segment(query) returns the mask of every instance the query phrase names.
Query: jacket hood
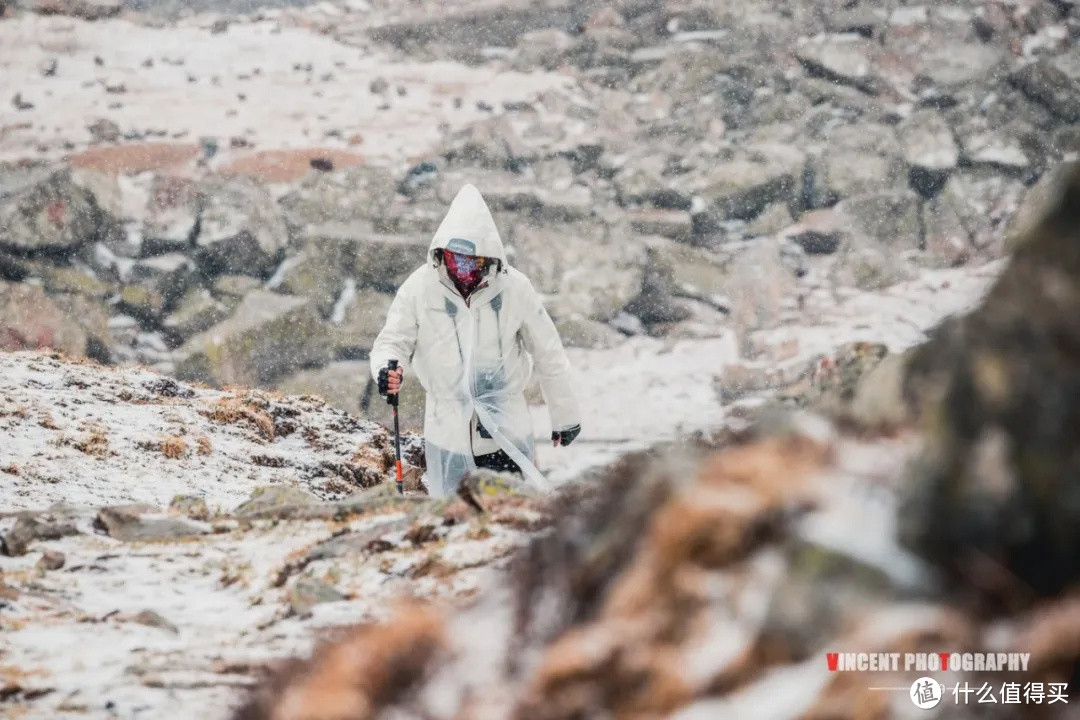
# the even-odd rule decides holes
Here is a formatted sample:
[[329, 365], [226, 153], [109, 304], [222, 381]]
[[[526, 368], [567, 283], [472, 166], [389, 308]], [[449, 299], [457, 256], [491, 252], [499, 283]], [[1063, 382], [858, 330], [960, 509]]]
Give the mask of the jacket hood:
[[478, 189], [471, 184], [466, 184], [456, 195], [444, 219], [436, 231], [429, 248], [429, 255], [437, 249], [443, 249], [463, 254], [497, 258], [506, 266], [506, 258], [503, 245], [493, 217]]

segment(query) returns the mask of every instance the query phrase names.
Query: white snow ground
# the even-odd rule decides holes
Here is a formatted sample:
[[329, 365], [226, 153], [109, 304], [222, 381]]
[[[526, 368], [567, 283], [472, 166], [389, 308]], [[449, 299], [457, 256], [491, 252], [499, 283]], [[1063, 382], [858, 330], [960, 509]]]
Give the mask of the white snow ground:
[[[712, 379], [724, 373], [724, 365], [737, 361], [737, 344], [731, 332], [719, 338], [670, 341], [638, 336], [611, 350], [570, 349], [568, 353], [578, 374], [584, 419], [582, 435], [568, 448], [553, 448], [542, 439], [550, 437], [550, 425], [544, 407], [533, 407], [535, 433], [538, 440], [538, 466], [554, 482], [565, 482], [589, 467], [609, 462], [625, 452], [723, 423], [727, 413], [715, 394]], [[757, 333], [762, 345], [775, 346], [793, 339], [797, 342], [797, 355], [782, 362], [785, 367], [799, 368], [851, 341], [883, 342], [895, 353], [925, 340], [925, 333], [947, 316], [973, 310], [1005, 262], [996, 261], [980, 267], [925, 271], [918, 279], [875, 292], [847, 291], [837, 302], [829, 292], [810, 296], [804, 317], [817, 319]]]
[[[214, 18], [206, 15], [163, 28], [148, 27], [122, 18], [92, 22], [28, 14], [0, 22], [0, 71], [4, 93], [0, 107], [0, 159], [53, 158], [84, 148], [92, 141], [88, 126], [102, 118], [116, 123], [122, 134], [133, 133], [153, 142], [198, 143], [202, 137], [217, 138], [222, 150], [215, 163], [263, 149], [330, 147], [357, 153], [375, 164], [397, 166], [426, 154], [447, 129], [453, 130], [502, 110], [503, 103], [528, 101], [544, 90], [571, 87], [571, 79], [563, 74], [502, 72], [457, 63], [404, 61], [340, 42], [304, 25], [302, 10], [265, 13], [274, 19], [231, 24], [222, 34], [210, 32]], [[244, 138], [253, 148], [230, 151], [230, 138]], [[18, 110], [12, 101], [16, 92], [30, 108]], [[371, 87], [374, 80], [385, 81], [386, 89], [376, 94]], [[55, 61], [55, 70], [47, 76], [42, 71]]]

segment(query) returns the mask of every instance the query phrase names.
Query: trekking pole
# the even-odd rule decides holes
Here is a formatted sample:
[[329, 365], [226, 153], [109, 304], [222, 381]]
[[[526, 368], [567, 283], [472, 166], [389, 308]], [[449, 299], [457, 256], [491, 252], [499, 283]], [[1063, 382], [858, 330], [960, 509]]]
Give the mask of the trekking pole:
[[[400, 385], [398, 393], [387, 393], [387, 402], [392, 406], [395, 442], [395, 455], [396, 485], [398, 493], [403, 495], [403, 479], [400, 436], [398, 406], [398, 400], [400, 389]], [[398, 362], [395, 358], [388, 361], [389, 372], [392, 372], [398, 369]]]

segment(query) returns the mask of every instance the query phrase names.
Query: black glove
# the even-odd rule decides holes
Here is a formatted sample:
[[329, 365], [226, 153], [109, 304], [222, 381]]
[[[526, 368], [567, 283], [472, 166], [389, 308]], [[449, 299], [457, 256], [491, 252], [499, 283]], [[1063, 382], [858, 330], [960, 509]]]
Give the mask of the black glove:
[[388, 384], [388, 376], [392, 369], [388, 366], [379, 369], [378, 380], [378, 391], [383, 397], [387, 396], [389, 391]]
[[559, 445], [566, 446], [570, 445], [573, 441], [581, 432], [581, 426], [579, 424], [560, 431], [552, 431], [551, 436], [554, 445]]

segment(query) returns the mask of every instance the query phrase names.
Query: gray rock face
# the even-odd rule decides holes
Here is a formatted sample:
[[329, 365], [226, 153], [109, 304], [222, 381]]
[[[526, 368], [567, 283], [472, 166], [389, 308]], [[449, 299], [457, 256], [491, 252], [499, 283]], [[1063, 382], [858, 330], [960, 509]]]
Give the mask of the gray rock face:
[[200, 228], [201, 212], [205, 199], [196, 182], [170, 177], [158, 177], [152, 182], [146, 216], [141, 227], [143, 255], [156, 255], [174, 252], [190, 252]]
[[624, 234], [595, 225], [551, 223], [539, 226], [527, 225], [515, 227], [513, 234], [513, 264], [528, 276], [539, 291], [554, 297], [548, 309], [558, 318], [581, 314], [598, 321], [610, 320], [641, 291], [644, 273], [645, 248], [643, 243], [630, 233]]
[[[427, 261], [428, 238], [424, 237], [397, 235], [367, 234], [357, 238], [355, 255], [352, 264], [354, 276], [360, 285], [387, 292], [396, 290], [408, 275]], [[330, 228], [325, 228], [319, 231], [326, 236], [330, 235]]]
[[0, 349], [7, 350], [54, 348], [77, 357], [85, 355], [87, 348], [87, 332], [39, 287], [32, 285], [0, 282]]
[[227, 318], [229, 313], [227, 306], [213, 297], [210, 292], [202, 288], [197, 288], [189, 291], [177, 302], [175, 308], [162, 322], [162, 328], [177, 338], [186, 339], [211, 327]]
[[248, 499], [234, 510], [234, 514], [238, 517], [248, 519], [282, 517], [292, 512], [298, 507], [304, 507], [321, 504], [322, 500], [309, 492], [299, 488], [282, 485], [269, 485], [256, 488]]
[[214, 273], [225, 272], [263, 276], [268, 275], [283, 257], [288, 241], [288, 234], [281, 210], [265, 190], [250, 180], [238, 178], [214, 182], [205, 189], [207, 200], [202, 216], [200, 232], [196, 241], [196, 256], [200, 264]]
[[802, 189], [802, 201], [808, 208], [822, 208], [833, 204], [839, 200], [856, 194], [884, 190], [899, 190], [907, 185], [907, 171], [895, 132], [892, 127], [868, 123], [844, 125], [829, 130], [811, 155]]
[[853, 287], [867, 291], [876, 291], [913, 278], [914, 272], [894, 251], [871, 245], [864, 246], [849, 246], [839, 252], [837, 260], [831, 271], [830, 276], [833, 282], [840, 286]]
[[9, 556], [19, 556], [27, 553], [32, 543], [39, 540], [53, 540], [79, 533], [77, 529], [71, 522], [45, 517], [36, 517], [28, 513], [18, 518], [15, 524], [2, 538], [2, 542], [4, 553]]
[[1080, 263], [1075, 249], [1080, 245], [1080, 166], [1070, 162], [1057, 176], [1054, 191], [1021, 234], [1011, 261], [975, 312], [941, 325], [928, 342], [912, 353], [905, 387], [908, 397], [917, 399], [925, 418], [934, 418], [924, 451], [905, 482], [899, 529], [902, 542], [947, 571], [955, 579], [969, 583], [983, 558], [993, 558], [993, 572], [982, 572], [977, 591], [995, 602], [1016, 602], [1017, 581], [1026, 589], [1020, 602], [1056, 595], [1075, 584], [1080, 574], [1080, 560], [1074, 551], [1080, 538], [1075, 509], [1080, 506], [1080, 477], [1074, 439], [1080, 408], [1077, 344], [1080, 303]]
[[259, 290], [248, 293], [229, 318], [190, 339], [178, 352], [180, 357], [176, 370], [178, 376], [218, 384], [256, 384], [269, 382], [294, 368], [324, 363], [331, 358], [330, 331], [319, 317], [311, 300]]
[[117, 16], [123, 8], [122, 0], [33, 0], [32, 9], [36, 12], [47, 15], [65, 15], [92, 21]]
[[809, 254], [829, 254], [852, 241], [852, 232], [846, 216], [834, 207], [811, 211], [803, 214], [797, 223], [784, 229], [782, 236], [795, 243]]
[[975, 249], [971, 241], [971, 237], [955, 204], [953, 193], [943, 194], [924, 202], [922, 220], [924, 236], [923, 240], [925, 249], [935, 261], [946, 266], [956, 266], [964, 263], [973, 256]]
[[279, 382], [278, 387], [281, 391], [290, 394], [320, 396], [335, 407], [357, 415], [362, 415], [361, 402], [365, 388], [370, 379], [370, 370], [367, 361], [334, 361], [321, 368], [301, 371]]
[[702, 198], [718, 218], [725, 220], [736, 219], [751, 220], [770, 204], [789, 200], [793, 196], [797, 181], [801, 180], [806, 160], [800, 151], [790, 146], [775, 144], [762, 144], [749, 147], [736, 153], [731, 159], [711, 165], [694, 181], [695, 194]]
[[357, 359], [366, 357], [385, 321], [388, 310], [393, 298], [388, 294], [369, 289], [362, 289], [357, 292], [342, 312], [340, 322], [333, 322], [331, 341], [335, 357], [339, 359]]
[[175, 305], [196, 279], [194, 263], [184, 255], [179, 253], [171, 253], [139, 261], [132, 266], [130, 278], [132, 282], [137, 283], [162, 299], [163, 308], [166, 312]]
[[565, 61], [574, 45], [574, 39], [567, 33], [562, 30], [554, 28], [548, 28], [525, 33], [518, 37], [516, 48], [518, 55], [514, 63], [523, 69], [530, 69], [538, 66], [550, 70], [557, 68]]
[[180, 517], [167, 515], [154, 508], [146, 506], [114, 506], [100, 509], [94, 524], [111, 537], [125, 542], [167, 540], [197, 536], [210, 532], [210, 525]]
[[1044, 106], [1055, 115], [1068, 122], [1075, 122], [1080, 119], [1080, 83], [1047, 60], [1039, 60], [1015, 71], [1010, 77], [1010, 81], [1022, 90], [1026, 95]]
[[288, 593], [288, 599], [291, 612], [298, 615], [308, 614], [315, 605], [323, 603], [343, 600], [347, 597], [325, 582], [314, 577], [301, 577], [293, 584]]
[[330, 173], [311, 173], [302, 180], [297, 187], [282, 198], [280, 203], [286, 215], [288, 225], [294, 234], [309, 237], [316, 233], [311, 227], [334, 225], [350, 225], [367, 233], [377, 230], [381, 232], [392, 231], [396, 180], [386, 168], [361, 166]]
[[951, 41], [929, 48], [925, 61], [920, 68], [920, 75], [936, 87], [947, 91], [960, 90], [969, 85], [991, 76], [1000, 69], [1006, 59], [1006, 55], [1000, 48], [988, 44], [956, 42]]
[[1019, 139], [1004, 132], [987, 131], [974, 133], [963, 138], [962, 143], [962, 154], [966, 163], [975, 166], [989, 166], [1020, 173], [1031, 167], [1032, 162]]
[[941, 115], [933, 110], [920, 110], [915, 112], [901, 123], [898, 132], [904, 158], [911, 167], [930, 172], [948, 171], [956, 167], [959, 157], [959, 152], [951, 130]]
[[309, 298], [314, 302], [321, 316], [326, 317], [330, 315], [336, 302], [342, 291], [356, 257], [356, 242], [349, 238], [338, 236], [319, 236], [306, 239], [298, 254], [288, 259], [279, 273], [280, 280], [275, 289], [284, 293]]
[[876, 73], [873, 60], [873, 45], [865, 38], [853, 35], [825, 35], [804, 41], [795, 48], [795, 57], [811, 72], [827, 79], [849, 85], [871, 94], [876, 94], [880, 89], [881, 81]]
[[867, 241], [892, 250], [916, 249], [920, 240], [919, 207], [918, 195], [908, 190], [902, 191], [868, 193], [851, 197], [839, 203], [836, 208], [848, 223], [857, 242]]
[[21, 170], [10, 173], [6, 171], [0, 185], [0, 249], [5, 248], [23, 253], [69, 253], [96, 238], [104, 226], [105, 218], [91, 193], [74, 183], [69, 170]]
[[780, 242], [773, 238], [761, 238], [749, 243], [731, 262], [727, 268], [728, 276], [721, 289], [730, 300], [731, 306], [729, 316], [739, 338], [741, 349], [744, 355], [749, 355], [748, 333], [758, 329], [772, 327], [778, 324], [784, 305], [784, 299], [794, 291], [795, 279], [783, 262]]
[[636, 158], [620, 170], [613, 183], [619, 203], [625, 206], [644, 205], [651, 205], [658, 208], [686, 210], [690, 208], [692, 199], [689, 193], [673, 184], [669, 179], [662, 177], [663, 165], [660, 158], [652, 155], [645, 158]]

